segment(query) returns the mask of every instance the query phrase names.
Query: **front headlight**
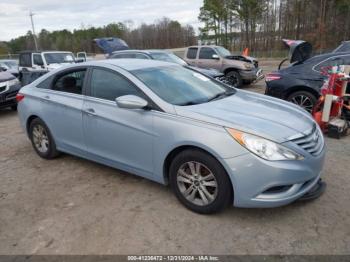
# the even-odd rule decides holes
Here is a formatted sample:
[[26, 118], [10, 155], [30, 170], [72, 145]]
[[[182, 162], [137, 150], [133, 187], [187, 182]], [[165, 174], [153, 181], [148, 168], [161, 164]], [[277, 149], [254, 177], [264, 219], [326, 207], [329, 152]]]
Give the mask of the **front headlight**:
[[233, 129], [227, 128], [228, 133], [239, 143], [253, 153], [258, 156], [266, 160], [274, 161], [279, 160], [301, 160], [305, 158], [303, 156], [279, 144], [263, 138], [261, 137], [246, 133]]
[[252, 64], [248, 63], [244, 63], [245, 68], [248, 69], [252, 69], [254, 66]]
[[19, 83], [19, 80], [16, 78], [8, 81], [8, 85], [9, 87], [15, 85]]

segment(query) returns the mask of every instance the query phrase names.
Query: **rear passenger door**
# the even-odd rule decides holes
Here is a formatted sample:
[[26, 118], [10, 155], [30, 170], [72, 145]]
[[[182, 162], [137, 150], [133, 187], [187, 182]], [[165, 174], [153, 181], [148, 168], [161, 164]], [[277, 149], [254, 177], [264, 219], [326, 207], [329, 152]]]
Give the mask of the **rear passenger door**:
[[66, 151], [80, 155], [86, 148], [84, 144], [82, 125], [82, 110], [85, 81], [86, 77], [87, 69], [85, 66], [72, 69], [68, 69], [57, 75], [49, 78], [38, 86], [38, 88], [42, 88], [42, 93], [40, 91], [43, 119], [49, 128], [54, 138], [58, 148], [60, 150]]

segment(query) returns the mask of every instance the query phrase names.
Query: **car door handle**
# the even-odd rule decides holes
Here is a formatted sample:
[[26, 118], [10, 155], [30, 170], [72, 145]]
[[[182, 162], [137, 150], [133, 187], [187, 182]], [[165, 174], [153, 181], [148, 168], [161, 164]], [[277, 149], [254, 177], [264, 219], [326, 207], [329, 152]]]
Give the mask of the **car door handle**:
[[88, 114], [89, 115], [96, 115], [96, 113], [94, 109], [93, 108], [89, 108], [84, 111], [84, 112]]

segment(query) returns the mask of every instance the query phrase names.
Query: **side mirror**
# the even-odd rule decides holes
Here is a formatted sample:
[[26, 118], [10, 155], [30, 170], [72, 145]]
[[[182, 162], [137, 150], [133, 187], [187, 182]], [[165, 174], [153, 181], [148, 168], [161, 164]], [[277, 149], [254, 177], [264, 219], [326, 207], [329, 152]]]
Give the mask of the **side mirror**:
[[213, 54], [212, 57], [212, 59], [219, 60], [220, 58], [217, 54]]
[[117, 98], [116, 99], [116, 104], [119, 106], [117, 107], [128, 109], [144, 109], [148, 104], [148, 102], [144, 99], [140, 97], [133, 95], [124, 95], [126, 96], [121, 96]]
[[0, 71], [7, 71], [7, 68], [2, 66], [0, 66]]

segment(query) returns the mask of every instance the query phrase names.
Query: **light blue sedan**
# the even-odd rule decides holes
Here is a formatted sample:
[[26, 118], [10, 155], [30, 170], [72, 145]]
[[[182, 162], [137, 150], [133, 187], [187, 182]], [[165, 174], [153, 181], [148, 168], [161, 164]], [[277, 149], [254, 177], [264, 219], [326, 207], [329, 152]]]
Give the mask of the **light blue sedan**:
[[133, 59], [119, 59], [90, 62], [68, 66], [51, 72], [21, 89], [17, 97], [20, 121], [39, 156], [48, 159], [54, 158], [63, 152], [75, 155], [132, 173], [166, 185], [170, 184], [179, 200], [188, 208], [199, 213], [215, 213], [230, 204], [239, 207], [275, 207], [290, 203], [315, 190], [320, 181], [325, 155], [324, 138], [319, 128], [307, 112], [290, 103], [269, 97], [229, 87], [198, 72], [167, 62]]

